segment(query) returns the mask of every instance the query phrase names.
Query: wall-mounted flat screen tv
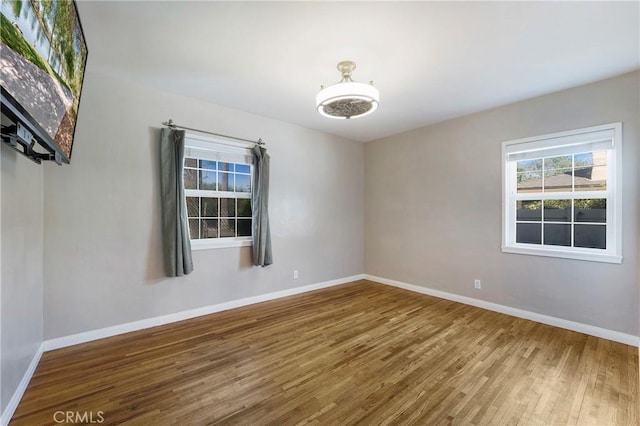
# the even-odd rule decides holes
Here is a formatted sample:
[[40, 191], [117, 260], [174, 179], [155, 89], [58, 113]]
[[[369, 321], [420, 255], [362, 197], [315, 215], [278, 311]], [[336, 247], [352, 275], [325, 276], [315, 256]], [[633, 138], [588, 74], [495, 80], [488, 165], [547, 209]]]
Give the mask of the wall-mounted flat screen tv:
[[75, 1], [36, 0], [12, 1], [2, 0], [0, 10], [0, 74], [2, 121], [2, 140], [37, 162], [44, 160], [54, 160], [60, 164], [70, 162], [75, 130], [87, 57], [87, 48]]

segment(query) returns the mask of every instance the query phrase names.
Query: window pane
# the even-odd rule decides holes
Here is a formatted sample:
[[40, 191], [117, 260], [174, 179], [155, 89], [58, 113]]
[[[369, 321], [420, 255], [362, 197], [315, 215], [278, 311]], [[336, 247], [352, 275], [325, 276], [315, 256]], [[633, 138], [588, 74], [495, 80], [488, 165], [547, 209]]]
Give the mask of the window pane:
[[237, 216], [240, 217], [251, 217], [252, 215], [251, 204], [251, 200], [249, 199], [237, 199]]
[[542, 200], [533, 200], [531, 201], [517, 201], [516, 207], [517, 213], [517, 221], [542, 221]]
[[574, 202], [574, 206], [575, 222], [589, 222], [606, 223], [606, 199], [576, 199]]
[[250, 174], [250, 165], [244, 164], [236, 164], [235, 167], [235, 171], [237, 172]]
[[233, 172], [234, 170], [234, 165], [231, 163], [226, 163], [220, 162], [219, 165], [219, 170]]
[[196, 168], [197, 166], [197, 159], [193, 158], [185, 158], [184, 161], [184, 166], [187, 167], [191, 167]]
[[606, 190], [607, 184], [607, 150], [602, 150], [589, 153], [579, 154], [575, 155], [575, 191], [583, 191]]
[[235, 184], [235, 188], [236, 192], [251, 192], [251, 177], [248, 175], [236, 174], [235, 177], [236, 180]]
[[218, 199], [216, 198], [203, 197], [201, 204], [201, 217], [218, 217]]
[[216, 161], [208, 160], [200, 160], [200, 168], [205, 169], [212, 170], [216, 170]]
[[567, 246], [571, 246], [571, 224], [544, 224], [544, 244], [546, 245]]
[[238, 219], [237, 222], [237, 236], [251, 236], [252, 234], [252, 225], [251, 227], [252, 220], [250, 219]]
[[533, 160], [517, 161], [517, 193], [530, 192], [542, 192], [542, 159]]
[[534, 223], [518, 223], [516, 226], [516, 242], [520, 243], [541, 244], [541, 233], [542, 225]]
[[606, 249], [606, 225], [593, 225], [575, 224], [574, 246], [577, 247]]
[[562, 156], [547, 158], [544, 159], [544, 192], [551, 192], [572, 191], [572, 158], [571, 154], [566, 156]]
[[234, 185], [234, 174], [230, 173], [223, 173], [219, 172], [218, 174], [219, 184], [219, 191], [233, 191]]
[[193, 169], [184, 169], [184, 183], [185, 189], [197, 189], [197, 171]]
[[197, 197], [186, 197], [186, 201], [187, 207], [188, 217], [198, 217], [199, 215], [199, 198]]
[[198, 189], [205, 190], [216, 190], [216, 172], [200, 170], [200, 188]]
[[199, 222], [201, 222], [197, 219], [189, 219], [189, 227], [190, 239], [199, 239]]
[[235, 231], [236, 220], [234, 219], [229, 219], [221, 218], [220, 221], [220, 236], [221, 238], [226, 237], [234, 237], [236, 236]]
[[218, 219], [207, 219], [201, 221], [202, 226], [201, 227], [201, 236], [204, 240], [204, 238], [218, 238]]
[[236, 199], [234, 198], [221, 198], [220, 201], [220, 217], [235, 217], [235, 203]]
[[571, 200], [544, 200], [544, 222], [569, 222], [571, 219]]

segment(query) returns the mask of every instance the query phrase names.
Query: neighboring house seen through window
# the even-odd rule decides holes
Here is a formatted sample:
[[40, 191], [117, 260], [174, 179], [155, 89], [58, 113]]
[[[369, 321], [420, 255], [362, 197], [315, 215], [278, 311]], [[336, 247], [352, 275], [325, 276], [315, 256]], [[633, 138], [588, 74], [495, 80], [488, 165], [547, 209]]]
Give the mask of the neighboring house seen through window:
[[214, 140], [188, 134], [185, 139], [184, 182], [190, 237], [193, 249], [251, 245], [252, 239], [252, 210], [251, 201], [253, 159], [249, 149], [227, 143], [221, 143]]
[[621, 123], [554, 134], [503, 143], [504, 188], [503, 251], [508, 252], [620, 263], [622, 259], [621, 252], [620, 168], [621, 144]]

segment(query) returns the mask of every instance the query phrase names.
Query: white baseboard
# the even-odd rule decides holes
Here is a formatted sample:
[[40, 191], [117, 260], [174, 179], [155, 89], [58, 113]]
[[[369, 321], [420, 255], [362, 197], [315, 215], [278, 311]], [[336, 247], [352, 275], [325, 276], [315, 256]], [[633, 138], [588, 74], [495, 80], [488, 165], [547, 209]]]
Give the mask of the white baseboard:
[[365, 279], [376, 282], [436, 297], [461, 303], [529, 320], [578, 332], [637, 347], [640, 346], [640, 337], [590, 325], [515, 308], [486, 301], [469, 297], [432, 289], [389, 279], [365, 274]]
[[352, 276], [323, 282], [241, 299], [170, 314], [122, 324], [48, 340], [44, 341], [44, 351], [49, 351], [65, 347], [139, 330], [167, 324], [192, 318], [253, 304], [289, 296], [359, 280], [364, 279], [365, 274]]
[[23, 377], [14, 393], [7, 406], [0, 417], [0, 425], [7, 426], [17, 408], [20, 401], [21, 400], [34, 373], [44, 350], [44, 342], [39, 347], [23, 376]]

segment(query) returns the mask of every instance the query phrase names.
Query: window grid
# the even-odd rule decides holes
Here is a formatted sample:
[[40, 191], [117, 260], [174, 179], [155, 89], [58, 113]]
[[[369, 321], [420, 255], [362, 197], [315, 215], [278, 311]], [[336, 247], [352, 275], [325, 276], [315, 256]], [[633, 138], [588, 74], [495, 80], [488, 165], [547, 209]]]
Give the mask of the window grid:
[[[585, 248], [581, 245], [576, 246], [575, 239], [575, 225], [579, 226], [583, 225], [588, 226], [602, 226], [606, 230], [609, 220], [609, 216], [605, 215], [605, 220], [600, 222], [590, 221], [580, 221], [576, 220], [576, 212], [575, 201], [586, 200], [607, 199], [604, 197], [590, 197], [586, 199], [582, 197], [578, 197], [571, 199], [566, 199], [566, 201], [570, 201], [570, 221], [547, 220], [545, 213], [545, 201], [552, 200], [554, 199], [542, 199], [534, 200], [528, 199], [524, 201], [541, 201], [541, 220], [528, 220], [518, 219], [516, 214], [516, 230], [518, 224], [531, 224], [540, 225], [541, 243], [538, 245], [545, 246], [559, 246], [555, 244], [548, 244], [545, 240], [545, 225], [564, 225], [569, 226], [570, 230], [569, 236], [570, 238], [570, 244], [564, 247], [572, 247]], [[515, 210], [518, 211], [517, 204], [521, 200], [515, 200], [516, 205]], [[577, 193], [580, 195], [584, 195], [584, 193]], [[516, 232], [516, 239], [517, 237], [517, 230]]]
[[[593, 248], [601, 250], [606, 248], [606, 230], [609, 215], [605, 213], [605, 220], [601, 222], [576, 221], [576, 200], [585, 200], [604, 199], [606, 204], [610, 192], [586, 188], [581, 191], [576, 191], [576, 156], [584, 156], [588, 155], [590, 159], [579, 166], [581, 170], [587, 167], [602, 167], [600, 163], [596, 162], [594, 152], [581, 152], [583, 153], [564, 154], [542, 157], [523, 161], [526, 167], [519, 171], [520, 162], [515, 161], [515, 174], [514, 178], [516, 189], [514, 200], [515, 214], [514, 228], [513, 232], [516, 244], [531, 244], [548, 247]], [[590, 226], [604, 226], [604, 243], [596, 244], [592, 242], [588, 245], [583, 244], [576, 244], [576, 224]], [[569, 202], [570, 215], [569, 220], [562, 221], [554, 220], [547, 220], [547, 211], [546, 204], [553, 200]], [[540, 220], [526, 220], [518, 219], [518, 202], [523, 200], [534, 201], [540, 201]], [[536, 176], [537, 163], [540, 168], [540, 191], [528, 192], [518, 184], [528, 181], [521, 178], [527, 176]], [[537, 238], [525, 237], [520, 238], [519, 233], [525, 234], [525, 228], [517, 226], [521, 224], [534, 224], [539, 225], [540, 243]], [[551, 188], [551, 177], [560, 177], [564, 175], [571, 175], [569, 186], [559, 186], [566, 191], [556, 191]], [[551, 232], [555, 226], [559, 233], [562, 225], [568, 227], [569, 235], [568, 242], [561, 236], [555, 238], [551, 235], [547, 236], [547, 231]], [[558, 163], [558, 167], [549, 167], [548, 163], [554, 164], [552, 160], [559, 160], [561, 163], [563, 159], [570, 159], [570, 165]], [[534, 169], [525, 169], [533, 164]], [[592, 232], [596, 228], [591, 228]]]
[[[237, 192], [250, 193], [251, 189], [251, 166], [246, 164], [225, 162], [187, 157], [184, 162], [185, 185], [185, 189], [190, 190], [196, 190], [239, 193]], [[214, 178], [215, 182], [207, 185], [203, 184], [204, 176]], [[239, 188], [238, 181], [245, 183]], [[226, 180], [227, 184], [222, 183]], [[209, 187], [211, 184], [214, 188]]]
[[[189, 225], [190, 239], [203, 241], [215, 239], [222, 240], [251, 239], [251, 195], [252, 167], [248, 164], [199, 159], [187, 156], [184, 161], [185, 187], [185, 193]], [[209, 178], [215, 172], [215, 182], [206, 182], [207, 176], [204, 172], [208, 173]], [[236, 176], [241, 176], [243, 184], [238, 186]], [[227, 177], [226, 184], [218, 176]], [[215, 203], [215, 210], [211, 212], [211, 203]]]

